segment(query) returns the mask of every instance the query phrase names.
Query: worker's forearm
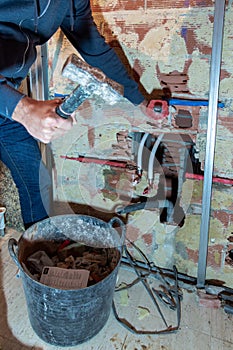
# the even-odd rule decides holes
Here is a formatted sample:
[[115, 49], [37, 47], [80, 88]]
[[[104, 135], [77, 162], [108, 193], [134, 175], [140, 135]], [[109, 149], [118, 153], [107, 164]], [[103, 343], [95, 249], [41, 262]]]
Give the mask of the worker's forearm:
[[6, 117], [10, 119], [12, 119], [12, 114], [19, 102], [24, 96], [25, 95], [21, 93], [17, 90], [8, 84], [6, 78], [0, 75], [0, 115]]
[[33, 106], [32, 99], [26, 96], [24, 96], [18, 103], [16, 106], [12, 115], [12, 119], [22, 124], [23, 125], [25, 125], [30, 118], [31, 112], [32, 114]]

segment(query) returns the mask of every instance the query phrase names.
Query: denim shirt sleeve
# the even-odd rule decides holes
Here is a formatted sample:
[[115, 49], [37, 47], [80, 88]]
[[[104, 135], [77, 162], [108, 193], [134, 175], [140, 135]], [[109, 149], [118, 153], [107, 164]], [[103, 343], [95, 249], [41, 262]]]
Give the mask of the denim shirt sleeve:
[[72, 44], [82, 56], [86, 62], [93, 66], [100, 68], [108, 77], [123, 85], [124, 89], [124, 97], [136, 105], [140, 104], [144, 100], [144, 96], [138, 91], [138, 85], [128, 74], [123, 64], [113, 49], [106, 43], [104, 38], [100, 34], [94, 21], [91, 12], [89, 0], [84, 0], [82, 1], [76, 1], [76, 10], [73, 31], [71, 31], [69, 18], [65, 17], [61, 26], [61, 29]]
[[6, 117], [10, 119], [12, 119], [12, 115], [15, 108], [18, 103], [25, 95], [21, 93], [8, 83], [6, 78], [1, 75], [0, 76], [0, 115]]

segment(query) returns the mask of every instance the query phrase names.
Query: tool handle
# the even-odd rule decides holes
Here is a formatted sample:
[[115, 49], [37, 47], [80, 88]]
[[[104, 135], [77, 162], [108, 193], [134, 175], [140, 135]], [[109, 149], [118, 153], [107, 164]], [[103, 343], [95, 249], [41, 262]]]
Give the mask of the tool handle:
[[66, 97], [62, 103], [57, 107], [56, 108], [56, 112], [59, 116], [63, 118], [68, 119], [75, 110], [82, 104], [84, 100], [90, 96], [90, 91], [79, 85], [74, 89], [70, 95]]
[[70, 117], [70, 113], [66, 114], [68, 113], [63, 112], [62, 107], [58, 106], [60, 107], [56, 107], [55, 112], [56, 110], [56, 114], [57, 114], [61, 117], [65, 119], [68, 119]]

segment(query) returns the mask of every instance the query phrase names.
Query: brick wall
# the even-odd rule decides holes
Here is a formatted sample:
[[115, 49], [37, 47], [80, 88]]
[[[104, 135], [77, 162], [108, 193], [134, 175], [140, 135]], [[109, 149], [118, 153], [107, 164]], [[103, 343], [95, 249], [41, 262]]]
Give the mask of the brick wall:
[[[212, 40], [213, 18], [213, 0], [180, 1], [156, 1], [92, 0], [93, 14], [99, 29], [109, 43], [114, 47], [131, 74], [139, 83], [142, 92], [151, 98], [163, 97], [164, 88], [168, 88], [174, 97], [207, 99], [209, 88], [209, 71]], [[87, 165], [61, 160], [60, 155], [75, 155], [79, 153], [122, 158], [123, 150], [125, 159], [130, 158], [130, 151], [123, 147], [117, 149], [117, 135], [127, 135], [130, 125], [124, 117], [128, 114], [137, 112], [124, 102], [123, 107], [103, 108], [88, 101], [77, 111], [78, 125], [69, 135], [53, 143], [54, 169], [54, 194], [56, 200], [87, 204], [106, 213], [114, 213], [116, 206], [129, 204], [130, 198], [122, 200], [121, 193], [128, 189], [133, 197], [133, 190], [130, 186], [130, 175], [110, 170], [103, 172], [103, 168], [97, 164]], [[232, 287], [232, 267], [231, 260], [225, 260], [227, 253], [232, 247], [233, 224], [232, 185], [220, 183], [219, 178], [233, 179], [232, 164], [232, 97], [232, 37], [233, 7], [230, 1], [226, 8], [220, 90], [220, 98], [225, 104], [225, 108], [219, 111], [214, 173], [217, 179], [213, 186], [212, 204], [210, 222], [210, 237], [207, 278], [220, 278]], [[186, 179], [182, 184], [180, 203], [185, 213], [185, 221], [182, 229], [175, 224], [161, 222], [159, 209], [149, 210], [140, 210], [128, 214], [127, 235], [141, 247], [156, 264], [166, 267], [176, 264], [179, 271], [196, 276], [201, 214], [202, 187], [203, 183], [201, 175], [198, 179]], [[68, 86], [66, 81], [60, 79], [60, 70], [65, 59], [73, 50], [59, 31], [49, 43], [49, 62], [50, 94], [52, 98], [55, 92], [69, 92], [72, 88], [72, 83]], [[173, 131], [182, 138], [184, 134], [190, 137], [195, 145], [197, 161], [199, 161], [200, 175], [204, 165], [207, 118], [207, 108], [195, 108], [191, 107], [187, 109], [192, 116], [192, 127], [188, 129], [177, 129]], [[148, 130], [142, 129], [156, 135], [161, 134], [161, 129], [147, 125]], [[55, 61], [53, 55], [59, 53]]]
[[[92, 4], [95, 18], [102, 33], [115, 48], [134, 78], [138, 79], [150, 97], [158, 96], [164, 88], [169, 88], [173, 96], [188, 98], [208, 99], [209, 85], [209, 72], [211, 56], [213, 21], [214, 17], [214, 1], [97, 1], [93, 0]], [[150, 236], [149, 250], [154, 258], [158, 260], [163, 264], [171, 264], [175, 261], [179, 267], [188, 273], [195, 274], [197, 266], [200, 223], [200, 210], [202, 194], [202, 179], [184, 181], [181, 201], [183, 206], [187, 208], [185, 225], [180, 229], [175, 231], [174, 241], [169, 244], [165, 243], [170, 240], [165, 233], [159, 234], [161, 228], [159, 223], [152, 225], [153, 229], [146, 231], [146, 237]], [[214, 170], [215, 177], [233, 179], [232, 162], [233, 149], [232, 142], [232, 73], [233, 67], [231, 58], [232, 46], [232, 39], [231, 28], [233, 20], [233, 13], [232, 2], [228, 2], [226, 6], [219, 100], [225, 101], [225, 108], [218, 111], [218, 122]], [[225, 261], [226, 254], [232, 247], [232, 184], [223, 184], [217, 179], [213, 186], [212, 203], [210, 222], [210, 239], [208, 263], [208, 275], [212, 277], [226, 278], [228, 283], [232, 283], [229, 277], [232, 271], [232, 264]], [[203, 108], [199, 109], [188, 108], [193, 117], [193, 125], [190, 130], [190, 134], [196, 145], [197, 155], [202, 171], [204, 167], [207, 120], [207, 109]], [[145, 245], [143, 229], [130, 230], [142, 237], [140, 244]], [[140, 222], [147, 219], [148, 213], [140, 214]], [[133, 214], [133, 227], [138, 222]], [[157, 247], [157, 251], [151, 252], [151, 247]]]
[[[212, 0], [202, 1], [138, 1], [92, 0], [93, 15], [101, 33], [116, 51], [134, 79], [138, 81], [141, 90], [148, 98], [160, 98], [169, 90], [172, 97], [190, 99], [208, 99], [214, 9]], [[189, 136], [194, 145], [196, 162], [193, 166], [199, 168], [197, 179], [179, 179], [181, 188], [180, 204], [186, 214], [183, 227], [178, 227], [176, 223], [167, 223], [161, 222], [159, 209], [134, 211], [127, 216], [127, 235], [139, 245], [156, 264], [171, 267], [175, 263], [178, 269], [190, 275], [196, 275], [197, 268], [201, 213], [202, 188], [203, 184], [202, 173], [205, 157], [205, 146], [208, 111], [206, 107], [186, 107], [184, 113], [192, 115], [192, 127], [168, 130], [142, 125], [142, 129], [156, 135], [165, 132], [170, 151], [170, 160], [177, 163], [180, 142], [174, 143], [174, 132], [178, 141]], [[115, 169], [105, 170], [96, 164], [82, 165], [62, 161], [59, 157], [60, 152], [76, 155], [79, 151], [93, 155], [98, 154], [106, 158], [117, 157], [117, 133], [130, 131], [130, 126], [124, 116], [133, 112], [125, 101], [124, 107], [105, 108], [93, 106], [90, 102], [78, 110], [79, 129], [80, 137], [74, 132], [72, 137], [53, 144], [57, 178], [55, 194], [58, 199], [67, 199], [82, 203], [88, 203], [94, 208], [113, 213], [117, 206], [129, 204], [130, 198], [122, 200], [122, 192], [135, 194], [130, 186], [130, 175]], [[227, 253], [232, 247], [232, 184], [223, 184], [221, 178], [233, 179], [232, 164], [232, 101], [231, 97], [233, 64], [231, 59], [233, 8], [230, 1], [226, 8], [219, 99], [225, 103], [225, 108], [219, 110], [214, 171], [216, 181], [213, 186], [213, 193], [210, 223], [210, 238], [207, 277], [223, 279], [228, 285], [232, 285], [231, 277], [232, 269], [231, 261], [225, 260]], [[72, 51], [64, 37], [61, 45], [60, 63]], [[52, 75], [51, 92], [58, 88], [67, 90], [67, 86], [62, 87], [55, 69]], [[118, 157], [125, 156], [131, 150], [119, 147]], [[179, 114], [183, 107], [177, 106], [172, 116]], [[50, 44], [53, 53], [56, 46], [56, 37]], [[144, 178], [140, 190], [147, 184]], [[114, 120], [114, 126], [109, 123]]]

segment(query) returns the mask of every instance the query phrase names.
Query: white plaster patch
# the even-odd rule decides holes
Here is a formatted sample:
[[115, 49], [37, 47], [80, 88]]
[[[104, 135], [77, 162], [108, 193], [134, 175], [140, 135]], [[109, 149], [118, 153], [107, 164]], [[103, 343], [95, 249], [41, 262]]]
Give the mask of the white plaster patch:
[[[224, 97], [229, 98], [229, 96], [232, 96], [233, 79], [233, 76], [226, 78], [222, 80], [221, 80], [220, 84], [219, 93], [221, 97]], [[233, 48], [232, 49], [233, 51]]]
[[223, 68], [227, 70], [228, 72], [233, 73], [233, 63], [232, 59], [233, 45], [232, 34], [233, 16], [232, 11], [228, 11], [225, 13], [224, 28], [223, 47], [222, 52]]
[[148, 31], [144, 38], [139, 45], [139, 50], [144, 53], [153, 58], [167, 62], [168, 62], [168, 58], [170, 54], [171, 47], [171, 43], [166, 28], [162, 27], [158, 28], [154, 28]]
[[196, 38], [197, 36], [197, 41], [205, 46], [213, 47], [212, 46], [212, 39], [213, 27], [213, 23], [211, 23], [209, 19], [208, 12], [203, 11], [199, 11], [197, 18], [195, 18], [195, 22], [197, 27], [195, 30]]
[[131, 33], [126, 33], [119, 35], [119, 37], [120, 41], [121, 41], [126, 45], [127, 45], [128, 48], [133, 48], [137, 47], [137, 45], [139, 38], [137, 34], [133, 32]]
[[130, 225], [134, 225], [136, 227], [142, 232], [144, 233], [144, 234], [149, 232], [149, 234], [151, 230], [158, 222], [159, 224], [159, 219], [158, 210], [152, 211], [143, 210], [139, 210], [131, 215], [129, 215], [129, 221], [128, 221]]
[[167, 61], [160, 61], [159, 64], [160, 71], [166, 74], [168, 74], [174, 69], [183, 73], [185, 61], [187, 58], [187, 51], [186, 47], [185, 42], [181, 36], [175, 33], [172, 37], [171, 40], [170, 51], [168, 56]]
[[189, 68], [189, 77], [188, 86], [190, 90], [191, 93], [196, 94], [204, 95], [208, 94], [209, 88], [209, 64], [205, 60], [201, 58], [199, 51], [196, 51], [196, 56], [194, 53], [194, 56], [192, 60], [192, 62]]

